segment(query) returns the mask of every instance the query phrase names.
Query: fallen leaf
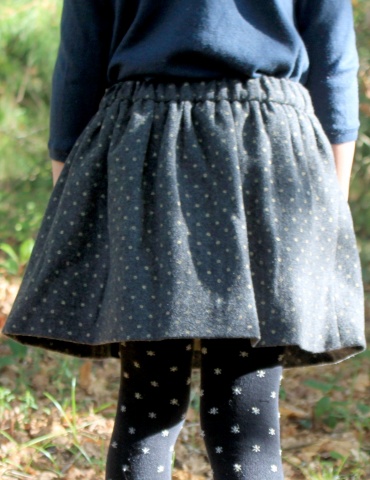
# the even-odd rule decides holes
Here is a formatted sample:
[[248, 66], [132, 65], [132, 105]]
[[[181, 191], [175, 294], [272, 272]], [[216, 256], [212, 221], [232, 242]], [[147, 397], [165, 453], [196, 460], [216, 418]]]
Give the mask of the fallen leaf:
[[82, 388], [87, 389], [91, 384], [91, 379], [92, 361], [88, 360], [87, 360], [80, 366], [79, 373], [79, 383]]

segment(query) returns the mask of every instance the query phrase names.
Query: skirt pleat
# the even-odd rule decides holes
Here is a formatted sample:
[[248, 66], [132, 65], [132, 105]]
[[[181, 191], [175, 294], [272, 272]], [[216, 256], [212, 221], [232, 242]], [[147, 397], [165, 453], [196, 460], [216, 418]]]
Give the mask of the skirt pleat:
[[285, 367], [337, 362], [365, 349], [363, 287], [360, 263], [350, 209], [337, 180], [331, 147], [314, 113], [309, 95], [303, 86], [289, 80], [262, 76], [257, 79], [229, 79], [165, 83], [147, 79], [122, 81], [108, 89], [97, 112], [74, 146], [50, 198], [22, 284], [2, 333], [23, 343], [82, 357], [118, 356], [118, 343], [130, 340], [159, 340], [171, 338], [244, 338], [255, 347], [285, 346], [281, 361]]

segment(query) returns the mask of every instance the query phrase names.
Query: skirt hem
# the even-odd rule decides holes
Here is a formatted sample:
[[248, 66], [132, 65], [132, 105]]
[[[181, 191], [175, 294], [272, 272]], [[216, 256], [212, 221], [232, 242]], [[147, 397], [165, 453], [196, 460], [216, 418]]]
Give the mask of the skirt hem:
[[[259, 345], [254, 345], [255, 343], [251, 337], [221, 337], [231, 339], [232, 338], [239, 339], [243, 338], [251, 344], [255, 348], [271, 348], [282, 347], [284, 350], [279, 359], [281, 366], [287, 369], [292, 368], [323, 365], [338, 363], [353, 356], [365, 351], [366, 347], [360, 343], [356, 345], [343, 345], [332, 350], [328, 350], [313, 352], [307, 350], [298, 345], [283, 345], [279, 344]], [[61, 354], [70, 355], [81, 358], [100, 359], [120, 357], [120, 344], [128, 341], [124, 339], [114, 342], [94, 345], [78, 343], [56, 339], [35, 337], [25, 335], [11, 334], [2, 332], [3, 336], [27, 346], [45, 349], [51, 351]], [[191, 337], [172, 338], [166, 337], [149, 341], [162, 341], [180, 339], [182, 340], [187, 339], [196, 341], [193, 359], [193, 368], [200, 368], [200, 342], [202, 338], [209, 339], [219, 339], [220, 337], [204, 337], [195, 339]], [[141, 341], [139, 340], [129, 340], [132, 341]]]

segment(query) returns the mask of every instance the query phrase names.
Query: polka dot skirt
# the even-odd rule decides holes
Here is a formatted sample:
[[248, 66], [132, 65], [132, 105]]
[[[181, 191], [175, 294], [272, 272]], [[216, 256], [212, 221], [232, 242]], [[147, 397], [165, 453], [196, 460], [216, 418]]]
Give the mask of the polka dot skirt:
[[308, 92], [299, 83], [263, 76], [257, 79], [228, 79], [166, 83], [148, 79], [123, 81], [106, 90], [99, 109], [74, 146], [51, 196], [20, 290], [2, 333], [21, 342], [78, 356], [93, 357], [118, 356], [119, 343], [126, 340], [157, 340], [171, 338], [247, 338], [255, 346], [284, 346], [284, 367], [336, 362], [362, 351], [365, 347], [363, 289], [360, 264], [350, 209], [337, 180], [331, 147], [314, 113]]

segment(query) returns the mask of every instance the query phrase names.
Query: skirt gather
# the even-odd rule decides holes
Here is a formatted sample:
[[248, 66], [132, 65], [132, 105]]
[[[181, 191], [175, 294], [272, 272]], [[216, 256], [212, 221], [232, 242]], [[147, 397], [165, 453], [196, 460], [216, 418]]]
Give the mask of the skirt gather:
[[339, 186], [331, 146], [314, 112], [308, 91], [297, 82], [263, 76], [256, 79], [223, 79], [161, 82], [150, 79], [121, 81], [107, 90], [96, 113], [74, 146], [52, 193], [19, 291], [2, 333], [22, 343], [83, 357], [117, 357], [120, 342], [182, 338], [244, 338], [255, 347], [285, 346], [281, 361], [284, 368], [338, 362], [365, 349], [363, 281], [350, 208]]

